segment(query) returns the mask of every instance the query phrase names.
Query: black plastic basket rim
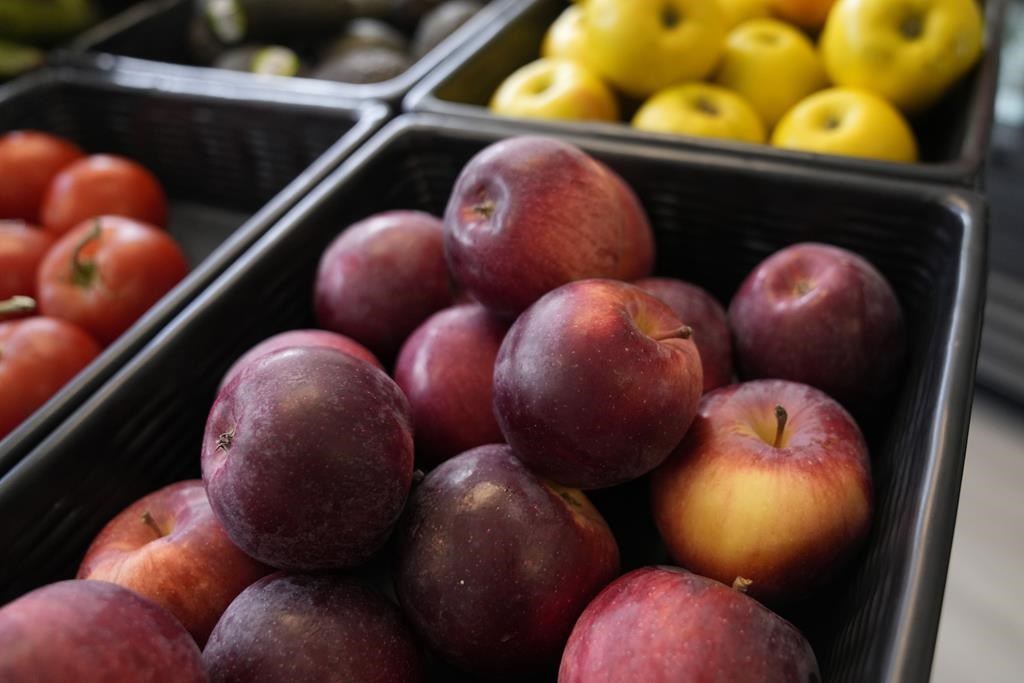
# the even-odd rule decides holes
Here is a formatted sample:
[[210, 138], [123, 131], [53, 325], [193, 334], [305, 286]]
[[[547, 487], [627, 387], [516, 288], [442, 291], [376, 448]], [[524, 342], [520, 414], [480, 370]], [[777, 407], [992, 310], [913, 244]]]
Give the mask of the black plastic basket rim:
[[221, 88], [244, 87], [332, 99], [377, 100], [396, 105], [419, 82], [455, 53], [461, 45], [508, 12], [514, 10], [521, 0], [493, 0], [397, 77], [376, 83], [360, 84], [344, 83], [301, 77], [268, 76], [235, 72], [217, 68], [176, 64], [108, 53], [98, 50], [97, 45], [145, 20], [188, 0], [150, 0], [126, 11], [82, 34], [65, 49], [56, 51], [52, 58], [56, 63], [167, 75], [179, 78], [189, 78], [220, 83]]
[[322, 111], [352, 120], [351, 128], [277, 194], [251, 216], [227, 239], [191, 270], [188, 275], [44, 405], [0, 441], [0, 474], [11, 469], [126, 362], [183, 307], [200, 293], [265, 231], [385, 121], [389, 115], [389, 108], [383, 103], [335, 100], [329, 104], [315, 98], [286, 97], [245, 88], [224, 92], [214, 84], [153, 74], [110, 72], [67, 66], [49, 67], [22, 77], [0, 88], [0, 105], [23, 92], [56, 85], [134, 92], [171, 98], [186, 98], [214, 105], [221, 103], [242, 103], [302, 112]]
[[[840, 185], [880, 195], [922, 195], [964, 217], [965, 230], [960, 248], [960, 270], [953, 303], [955, 314], [950, 329], [935, 331], [944, 338], [944, 358], [937, 400], [932, 409], [932, 431], [927, 446], [930, 457], [927, 495], [920, 498], [914, 511], [917, 521], [913, 535], [913, 558], [906, 568], [892, 647], [883, 652], [886, 660], [880, 667], [882, 683], [928, 680], [940, 616], [964, 463], [983, 310], [987, 239], [985, 199], [970, 189], [899, 180], [883, 179], [850, 172], [814, 168], [767, 159], [749, 159], [704, 152], [643, 147], [623, 141], [583, 135], [560, 135], [561, 140], [584, 145], [596, 152], [773, 174], [800, 183]], [[466, 122], [428, 114], [405, 114], [390, 122], [349, 157], [290, 210], [246, 252], [171, 321], [137, 355], [0, 482], [0, 491], [35, 479], [33, 470], [45, 466], [45, 453], [66, 437], [76, 421], [98, 408], [139, 369], [159, 355], [161, 347], [172, 344], [188, 321], [241, 279], [252, 263], [266, 258], [297, 223], [301, 224], [342, 184], [385, 149], [411, 134], [424, 133], [471, 138], [485, 144], [523, 131], [497, 120], [466, 126]]]
[[501, 35], [511, 23], [544, 0], [525, 0], [457, 49], [429, 75], [411, 89], [402, 102], [402, 111], [431, 113], [477, 120], [495, 120], [524, 130], [545, 131], [557, 135], [586, 134], [676, 150], [681, 154], [693, 151], [708, 150], [748, 157], [761, 157], [867, 174], [970, 187], [979, 187], [991, 135], [1000, 60], [1000, 46], [1008, 0], [986, 0], [984, 8], [985, 36], [985, 52], [978, 66], [978, 81], [967, 111], [968, 124], [958, 159], [908, 164], [780, 149], [766, 145], [637, 131], [621, 123], [589, 121], [585, 122], [516, 118], [492, 114], [486, 107], [443, 100], [437, 94], [438, 89], [455, 77], [467, 61]]

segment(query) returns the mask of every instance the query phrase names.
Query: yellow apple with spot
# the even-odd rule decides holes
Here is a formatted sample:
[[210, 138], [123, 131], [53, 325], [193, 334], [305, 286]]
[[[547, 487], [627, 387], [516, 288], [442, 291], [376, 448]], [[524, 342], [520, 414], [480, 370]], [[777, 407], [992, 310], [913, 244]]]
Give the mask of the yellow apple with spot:
[[804, 384], [780, 380], [757, 380], [713, 390], [701, 398], [697, 415], [679, 447], [652, 475], [652, 512], [660, 534], [673, 560], [690, 571], [729, 584], [742, 576], [749, 594], [772, 605], [806, 596], [837, 573], [861, 545], [869, 529], [873, 510], [870, 464], [866, 443], [855, 421], [843, 407], [821, 391]]
[[597, 120], [616, 121], [619, 117], [617, 101], [613, 92], [585, 66], [570, 60], [545, 58], [530, 63], [517, 70], [505, 79], [492, 96], [489, 106], [492, 112], [502, 116], [572, 120]]
[[815, 93], [798, 103], [783, 116], [772, 133], [771, 143], [777, 147], [817, 153], [863, 157], [894, 162], [913, 162], [917, 160], [917, 144], [912, 129], [900, 112], [884, 99], [868, 91], [854, 88], [831, 88]]
[[588, 59], [586, 53], [586, 42], [583, 31], [583, 11], [579, 5], [569, 5], [550, 26], [544, 36], [541, 47], [541, 56], [545, 58], [560, 58], [572, 60], [584, 65], [588, 65]]
[[702, 79], [711, 73], [722, 51], [726, 29], [725, 16], [718, 2], [707, 0], [588, 0], [581, 5], [588, 61], [603, 79], [622, 92], [634, 98], [643, 98], [674, 83]]
[[818, 52], [805, 34], [788, 24], [774, 19], [754, 19], [740, 24], [728, 34], [724, 53], [715, 77], [716, 82], [744, 96], [756, 110], [769, 128], [773, 127], [787, 110], [812, 93], [825, 87], [828, 83]]
[[[767, 0], [771, 13], [779, 18], [808, 30], [814, 31], [821, 28], [825, 23], [832, 7], [837, 0]], [[890, 0], [881, 0], [885, 3]]]
[[820, 39], [820, 47], [827, 72], [832, 81], [838, 85], [862, 87], [878, 93], [907, 113], [921, 112], [938, 100], [977, 63], [983, 48], [983, 19], [976, 0], [838, 0], [826, 23]]
[[719, 86], [705, 83], [686, 83], [667, 88], [655, 94], [640, 106], [632, 121], [632, 127], [645, 131], [736, 140], [754, 143], [764, 143], [766, 138], [765, 127], [756, 111], [741, 95]]
[[719, 3], [725, 15], [727, 28], [732, 28], [747, 20], [757, 18], [769, 17], [770, 13], [768, 4], [768, 0], [719, 0]]

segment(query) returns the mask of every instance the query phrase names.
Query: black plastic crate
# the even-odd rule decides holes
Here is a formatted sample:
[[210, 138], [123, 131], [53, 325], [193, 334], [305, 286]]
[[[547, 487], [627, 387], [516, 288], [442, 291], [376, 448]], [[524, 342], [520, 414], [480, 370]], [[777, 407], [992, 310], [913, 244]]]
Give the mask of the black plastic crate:
[[519, 0], [491, 0], [473, 17], [398, 76], [378, 83], [358, 84], [341, 83], [302, 77], [283, 77], [255, 75], [195, 65], [187, 50], [186, 39], [189, 21], [192, 15], [194, 0], [148, 0], [83, 34], [70, 45], [70, 51], [61, 54], [57, 59], [82, 64], [111, 64], [117, 68], [181, 75], [244, 85], [257, 84], [283, 91], [355, 99], [375, 99], [398, 105], [404, 95], [462, 44], [477, 34], [516, 4]]
[[494, 116], [486, 106], [500, 83], [517, 68], [539, 58], [541, 41], [548, 27], [569, 3], [564, 0], [524, 0], [515, 9], [487, 27], [412, 90], [403, 102], [403, 109], [482, 119], [498, 118], [511, 124], [555, 133], [584, 134], [655, 144], [682, 153], [693, 150], [712, 150], [748, 157], [798, 161], [809, 165], [969, 186], [980, 183], [989, 142], [999, 62], [999, 51], [1006, 0], [981, 0], [985, 10], [985, 55], [972, 72], [927, 113], [911, 120], [919, 145], [920, 163], [906, 164], [784, 150], [765, 145], [637, 131], [625, 123], [557, 121]]
[[190, 274], [33, 415], [0, 441], [0, 475], [10, 469], [122, 365], [163, 326], [308, 191], [384, 121], [388, 108], [379, 104], [334, 101], [330, 107], [294, 98], [279, 102], [262, 93], [246, 89], [229, 90], [201, 83], [158, 77], [132, 77], [62, 68], [39, 71], [0, 88], [0, 133], [21, 128], [44, 130], [70, 138], [87, 152], [120, 154], [142, 163], [160, 179], [169, 198], [169, 231], [184, 251], [190, 267]]
[[[969, 191], [709, 154], [688, 154], [608, 140], [565, 136], [615, 168], [635, 188], [651, 217], [658, 243], [657, 272], [701, 283], [725, 303], [751, 268], [774, 250], [804, 240], [826, 241], [855, 250], [871, 260], [891, 281], [907, 312], [910, 346], [904, 380], [875, 423], [863, 424], [873, 458], [877, 511], [868, 544], [843, 578], [810, 605], [783, 613], [803, 628], [815, 647], [827, 681], [926, 681], [930, 668], [954, 526], [973, 390], [982, 307], [985, 252], [985, 208], [982, 198]], [[198, 476], [201, 436], [220, 378], [234, 359], [256, 342], [279, 331], [313, 325], [311, 295], [317, 262], [325, 246], [346, 226], [377, 211], [404, 207], [442, 213], [458, 172], [475, 151], [516, 131], [493, 121], [468, 130], [463, 122], [412, 114], [390, 124], [295, 207], [66, 422], [0, 482], [0, 602], [50, 581], [71, 576], [89, 542], [108, 519], [137, 497], [177, 479]], [[619, 536], [627, 568], [663, 558], [646, 512], [646, 484], [638, 483], [592, 495]], [[631, 522], [621, 514], [630, 505], [641, 514]], [[457, 680], [450, 673], [435, 680]]]

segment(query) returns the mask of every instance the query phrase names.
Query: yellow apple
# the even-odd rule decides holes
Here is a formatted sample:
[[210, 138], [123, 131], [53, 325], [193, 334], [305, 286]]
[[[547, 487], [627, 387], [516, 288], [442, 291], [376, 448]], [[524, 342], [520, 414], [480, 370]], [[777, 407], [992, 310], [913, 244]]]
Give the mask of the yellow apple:
[[491, 99], [490, 108], [495, 114], [516, 117], [581, 120], [618, 120], [618, 106], [614, 94], [602, 81], [584, 66], [570, 60], [545, 58], [530, 63], [513, 72], [497, 89]]
[[643, 98], [673, 83], [704, 78], [713, 70], [723, 47], [726, 28], [724, 14], [718, 3], [708, 0], [588, 0], [582, 4], [584, 32], [589, 62], [601, 77], [621, 91], [633, 97]]
[[754, 108], [741, 96], [722, 87], [704, 83], [688, 83], [669, 87], [655, 94], [642, 105], [633, 118], [632, 124], [635, 128], [647, 131], [738, 140], [755, 143], [763, 143], [766, 137], [764, 126]]
[[865, 157], [896, 162], [914, 162], [917, 158], [917, 145], [911, 128], [898, 110], [885, 100], [869, 91], [852, 88], [831, 88], [811, 95], [799, 103], [783, 116], [774, 130], [771, 142], [778, 147], [811, 152]]
[[878, 93], [907, 113], [923, 111], [937, 100], [974, 65], [982, 53], [983, 19], [976, 0], [838, 0], [821, 35], [820, 46], [828, 76], [838, 85], [863, 87]]
[[788, 22], [813, 31], [821, 28], [825, 23], [831, 8], [837, 0], [767, 0], [769, 8], [774, 15]]
[[726, 19], [726, 28], [732, 28], [749, 19], [768, 17], [770, 14], [768, 4], [768, 0], [718, 0]]
[[753, 106], [768, 127], [773, 127], [786, 111], [808, 95], [828, 85], [820, 58], [812, 43], [802, 32], [788, 24], [772, 19], [754, 19], [743, 23], [730, 32], [726, 41], [726, 47], [715, 78], [716, 82], [743, 95]]
[[589, 64], [586, 54], [586, 43], [583, 32], [583, 11], [579, 5], [569, 5], [550, 26], [544, 36], [541, 47], [541, 56], [547, 58], [560, 58], [572, 60], [584, 65]]

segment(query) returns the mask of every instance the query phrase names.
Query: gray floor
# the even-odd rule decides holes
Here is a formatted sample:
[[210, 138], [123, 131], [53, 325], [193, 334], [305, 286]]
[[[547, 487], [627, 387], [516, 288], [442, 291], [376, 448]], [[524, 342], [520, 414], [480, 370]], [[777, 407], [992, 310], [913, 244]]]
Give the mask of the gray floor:
[[1024, 683], [1024, 411], [979, 392], [974, 403], [958, 517], [932, 674], [932, 683]]

